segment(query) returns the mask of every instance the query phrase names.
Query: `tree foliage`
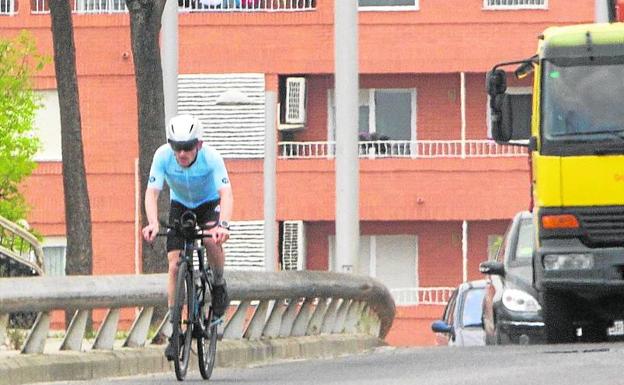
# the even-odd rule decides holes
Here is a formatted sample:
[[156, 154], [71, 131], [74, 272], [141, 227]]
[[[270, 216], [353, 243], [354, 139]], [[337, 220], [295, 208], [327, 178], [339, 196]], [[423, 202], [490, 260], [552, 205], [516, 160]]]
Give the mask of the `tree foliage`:
[[27, 32], [23, 32], [13, 39], [0, 39], [0, 215], [12, 221], [25, 219], [27, 212], [27, 206], [23, 196], [19, 190], [19, 185], [34, 169], [36, 165], [33, 158], [40, 146], [40, 142], [34, 134], [34, 122], [36, 111], [40, 106], [37, 95], [32, 88], [31, 79], [34, 74], [42, 69], [48, 59], [38, 53], [33, 37]]

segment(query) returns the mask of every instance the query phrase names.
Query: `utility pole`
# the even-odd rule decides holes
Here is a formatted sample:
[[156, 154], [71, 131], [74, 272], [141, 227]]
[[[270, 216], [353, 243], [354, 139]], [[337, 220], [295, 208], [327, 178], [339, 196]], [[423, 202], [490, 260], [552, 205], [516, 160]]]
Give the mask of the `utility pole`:
[[334, 270], [341, 272], [357, 272], [357, 263], [359, 246], [359, 173], [358, 138], [359, 88], [358, 47], [358, 1], [335, 0], [334, 37], [336, 116], [336, 254]]

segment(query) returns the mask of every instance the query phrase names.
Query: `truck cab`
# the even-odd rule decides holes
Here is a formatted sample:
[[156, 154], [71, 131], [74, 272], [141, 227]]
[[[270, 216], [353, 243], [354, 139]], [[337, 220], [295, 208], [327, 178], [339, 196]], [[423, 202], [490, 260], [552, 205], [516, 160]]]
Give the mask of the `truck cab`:
[[[580, 333], [595, 340], [605, 340], [613, 323], [624, 320], [624, 23], [603, 23], [549, 28], [540, 36], [537, 54], [525, 60], [498, 64], [488, 73], [486, 85], [490, 100], [492, 136], [499, 143], [528, 146], [530, 155], [532, 190], [532, 202], [536, 233], [536, 250], [533, 257], [534, 271], [533, 283], [543, 308], [546, 336], [549, 342], [573, 342]], [[516, 65], [516, 77], [533, 72], [533, 90], [532, 113], [528, 116], [515, 109], [506, 92], [507, 74], [503, 68]]]

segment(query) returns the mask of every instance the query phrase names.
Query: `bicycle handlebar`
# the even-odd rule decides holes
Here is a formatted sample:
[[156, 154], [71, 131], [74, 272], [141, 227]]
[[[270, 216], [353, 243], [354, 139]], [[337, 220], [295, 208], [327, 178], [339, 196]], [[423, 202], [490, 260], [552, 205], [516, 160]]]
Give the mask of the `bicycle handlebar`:
[[[168, 229], [176, 230], [185, 240], [193, 240], [212, 237], [212, 234], [204, 234], [204, 230], [208, 230], [217, 226], [218, 224], [218, 220], [213, 224], [197, 224], [196, 214], [189, 210], [182, 214], [179, 220], [175, 220], [172, 224], [160, 222], [162, 226]], [[168, 232], [163, 233], [159, 232], [156, 236], [166, 236]]]

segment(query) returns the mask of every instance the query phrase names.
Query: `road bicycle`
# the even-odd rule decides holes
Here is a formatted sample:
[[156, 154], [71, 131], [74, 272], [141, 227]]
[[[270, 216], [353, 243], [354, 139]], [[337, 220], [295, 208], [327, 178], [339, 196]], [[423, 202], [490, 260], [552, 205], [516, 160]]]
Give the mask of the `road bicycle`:
[[210, 237], [210, 233], [205, 235], [203, 231], [215, 227], [217, 222], [213, 225], [199, 225], [196, 216], [192, 211], [186, 211], [172, 224], [164, 224], [167, 229], [174, 230], [184, 238], [184, 248], [180, 255], [176, 280], [174, 305], [170, 315], [173, 328], [171, 337], [172, 343], [177, 354], [174, 363], [175, 373], [178, 380], [183, 381], [186, 375], [190, 358], [192, 338], [196, 338], [199, 368], [202, 378], [208, 380], [212, 373], [216, 358], [217, 328], [222, 319], [215, 317], [212, 306], [212, 289], [214, 285], [214, 275], [206, 259], [206, 250], [201, 242], [201, 238]]

